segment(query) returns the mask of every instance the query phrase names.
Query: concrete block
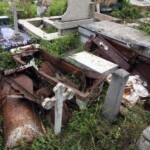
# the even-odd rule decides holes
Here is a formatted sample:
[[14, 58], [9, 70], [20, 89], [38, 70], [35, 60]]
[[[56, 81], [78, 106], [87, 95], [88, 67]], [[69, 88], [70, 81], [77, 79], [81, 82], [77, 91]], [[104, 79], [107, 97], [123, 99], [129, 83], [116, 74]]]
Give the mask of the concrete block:
[[125, 87], [127, 81], [129, 76], [129, 73], [126, 71], [122, 69], [119, 69], [115, 71], [112, 75], [112, 80], [111, 82], [108, 90], [107, 93], [104, 104], [103, 113], [104, 117], [110, 122], [113, 122], [117, 115], [118, 115], [120, 108], [122, 100]]
[[68, 57], [67, 60], [68, 60], [72, 63], [79, 67], [89, 70], [92, 70], [98, 72], [98, 73], [108, 75], [114, 71], [118, 68], [118, 65], [104, 59], [94, 55], [88, 52], [84, 51], [82, 52], [80, 52]]
[[57, 29], [61, 29], [61, 30], [65, 29], [76, 28], [80, 25], [90, 24], [94, 22], [94, 20], [92, 19], [85, 19], [83, 20], [72, 21], [66, 22], [56, 21], [54, 25]]

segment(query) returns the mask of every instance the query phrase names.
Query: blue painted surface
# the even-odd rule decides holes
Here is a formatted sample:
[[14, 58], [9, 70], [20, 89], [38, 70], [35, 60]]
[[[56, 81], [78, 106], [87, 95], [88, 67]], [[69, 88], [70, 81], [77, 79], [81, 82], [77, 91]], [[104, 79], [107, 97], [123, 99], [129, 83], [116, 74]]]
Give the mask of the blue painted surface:
[[[20, 33], [23, 38], [21, 39], [16, 40], [12, 39], [12, 37], [14, 33], [14, 29], [7, 26], [0, 26], [0, 39], [2, 38], [6, 40], [4, 41], [0, 41], [0, 47], [3, 47], [4, 49], [9, 50], [9, 49], [24, 45], [29, 44], [33, 43], [32, 42], [31, 38], [25, 33], [21, 31], [20, 32]], [[1, 49], [3, 48], [0, 48]]]

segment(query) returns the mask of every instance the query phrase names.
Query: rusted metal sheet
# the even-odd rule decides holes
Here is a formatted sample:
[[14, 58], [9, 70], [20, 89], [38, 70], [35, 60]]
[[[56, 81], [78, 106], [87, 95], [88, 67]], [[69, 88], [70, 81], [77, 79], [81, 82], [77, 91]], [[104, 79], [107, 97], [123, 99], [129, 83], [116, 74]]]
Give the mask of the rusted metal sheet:
[[[44, 51], [39, 48], [32, 56], [33, 58], [40, 55], [42, 59], [42, 63], [40, 65], [39, 69], [37, 69], [33, 66], [27, 65], [24, 60], [26, 56], [21, 54], [17, 55], [14, 55], [14, 58], [17, 63], [23, 65], [21, 66], [4, 72], [5, 76], [3, 80], [12, 88], [16, 91], [10, 95], [7, 95], [7, 99], [12, 100], [26, 101], [26, 102], [30, 101], [42, 106], [44, 108], [45, 108], [43, 104], [45, 102], [49, 99], [52, 99], [55, 95], [53, 88], [59, 83], [64, 84], [67, 89], [72, 89], [75, 94], [75, 97], [69, 101], [67, 100], [64, 102], [62, 120], [62, 124], [65, 125], [69, 122], [71, 115], [70, 109], [73, 107], [77, 108], [77, 103], [73, 100], [77, 98], [86, 101], [94, 100], [98, 98], [101, 84], [105, 81], [106, 76], [100, 74], [93, 71], [83, 70], [71, 64], [63, 59], [55, 57]], [[49, 107], [50, 111], [45, 109], [47, 118], [49, 123], [53, 125], [54, 121], [54, 108], [50, 109]]]
[[[37, 71], [38, 76], [40, 77], [52, 85], [52, 89], [57, 83], [61, 82], [67, 87], [73, 89], [75, 92], [77, 97], [80, 97], [81, 99], [88, 100], [92, 98], [90, 94], [91, 93], [93, 93], [96, 88], [99, 89], [99, 87], [104, 81], [106, 77], [100, 74], [93, 71], [82, 70], [79, 68], [71, 64], [63, 59], [55, 57], [46, 52], [41, 49], [38, 49], [39, 53], [38, 51], [39, 54], [42, 58], [43, 62], [40, 67], [39, 71]], [[81, 88], [77, 83], [70, 79], [68, 75], [75, 77], [75, 79], [79, 80], [79, 81], [82, 86]], [[41, 103], [42, 100], [37, 99], [36, 101], [33, 97], [31, 98], [28, 97], [28, 99], [29, 99], [36, 102]]]
[[3, 95], [3, 99], [1, 99], [2, 109], [3, 120], [4, 140], [6, 144], [6, 148], [8, 149], [12, 149], [19, 146], [21, 141], [22, 140], [30, 144], [37, 135], [38, 134], [43, 135], [45, 134], [45, 130], [41, 121], [34, 109], [33, 104], [28, 101], [24, 99], [15, 98], [11, 99], [8, 99], [7, 96], [15, 94], [18, 95], [18, 91], [17, 91], [11, 87], [11, 85], [5, 82], [3, 86], [3, 92], [2, 90]]
[[141, 78], [148, 83], [148, 88], [150, 91], [150, 78], [149, 74], [150, 70], [150, 58], [148, 57], [147, 57], [138, 51], [130, 48], [128, 48], [112, 40], [106, 38], [99, 35], [95, 36], [97, 37], [92, 37], [92, 35], [86, 45], [87, 46], [87, 50], [99, 56], [112, 62], [116, 63], [122, 68], [128, 71], [132, 74], [136, 74], [140, 75]]
[[122, 56], [121, 52], [117, 51], [117, 49], [115, 48], [110, 44], [102, 37], [101, 36], [97, 36], [97, 37], [89, 39], [88, 43], [89, 41], [89, 43], [86, 44], [91, 46], [89, 47], [88, 45], [88, 49], [91, 53], [93, 51], [92, 48], [94, 45], [91, 44], [95, 44], [97, 47], [98, 45], [99, 51], [97, 51], [97, 53], [100, 57], [101, 56], [106, 59], [120, 65], [121, 67], [122, 65], [124, 69], [128, 70], [130, 66], [126, 61], [125, 59], [124, 61], [123, 54]]

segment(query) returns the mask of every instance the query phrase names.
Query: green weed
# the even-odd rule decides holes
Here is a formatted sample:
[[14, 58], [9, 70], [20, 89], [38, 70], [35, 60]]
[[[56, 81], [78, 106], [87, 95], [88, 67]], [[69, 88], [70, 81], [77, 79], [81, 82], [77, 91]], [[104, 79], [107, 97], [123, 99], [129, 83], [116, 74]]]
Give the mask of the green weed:
[[41, 40], [40, 44], [41, 48], [54, 55], [59, 56], [63, 54], [65, 52], [71, 49], [77, 48], [80, 43], [79, 40], [78, 35], [74, 34], [70, 34], [70, 35], [65, 36], [54, 41], [47, 41]]
[[12, 54], [11, 56], [10, 52], [5, 51], [1, 51], [0, 54], [0, 71], [13, 68], [17, 65], [16, 64], [12, 57]]
[[43, 30], [47, 33], [52, 33], [57, 32], [57, 29], [55, 27], [51, 26], [52, 27], [45, 27], [41, 30]]
[[135, 20], [143, 17], [143, 15], [140, 11], [139, 8], [134, 6], [129, 3], [130, 2], [126, 0], [122, 0], [122, 2], [121, 0], [122, 6], [120, 10], [117, 9], [112, 12], [111, 15], [111, 16], [122, 19], [123, 20], [129, 22], [133, 22]]
[[49, 12], [50, 10], [50, 15], [53, 16], [57, 16], [61, 15], [66, 11], [67, 5], [67, 0], [53, 0], [51, 5], [50, 8]]
[[150, 35], [150, 25], [146, 24], [141, 24], [139, 28], [139, 29], [148, 35]]

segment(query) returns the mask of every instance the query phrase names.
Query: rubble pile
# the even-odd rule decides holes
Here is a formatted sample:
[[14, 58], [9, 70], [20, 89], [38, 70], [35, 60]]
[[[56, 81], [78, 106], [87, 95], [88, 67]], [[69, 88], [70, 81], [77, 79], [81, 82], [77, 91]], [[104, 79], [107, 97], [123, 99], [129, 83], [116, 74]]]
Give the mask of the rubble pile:
[[[58, 85], [63, 85], [66, 87], [63, 91], [65, 95], [65, 100], [63, 103], [62, 124], [65, 125], [68, 123], [71, 116], [70, 109], [79, 109], [78, 103], [75, 101], [89, 101], [97, 99], [99, 95], [99, 89], [100, 85], [105, 81], [106, 76], [100, 74], [93, 71], [85, 70], [79, 68], [73, 65], [61, 58], [57, 58], [42, 50], [43, 49], [36, 48], [36, 46], [31, 45], [20, 48], [20, 51], [15, 51], [15, 54], [12, 55], [14, 59], [18, 65], [18, 67], [9, 70], [5, 70], [1, 75], [1, 97], [2, 117], [4, 118], [4, 122], [3, 126], [4, 130], [4, 138], [7, 148], [13, 148], [18, 146], [21, 139], [23, 139], [27, 142], [31, 142], [37, 133], [44, 135], [45, 134], [45, 130], [41, 121], [37, 113], [39, 110], [43, 112], [51, 125], [54, 126], [55, 115], [54, 110], [55, 103], [57, 102], [56, 90]], [[38, 58], [41, 62], [38, 67], [35, 63], [33, 58]], [[10, 126], [8, 125], [13, 124]], [[13, 52], [13, 50], [10, 51]]]

